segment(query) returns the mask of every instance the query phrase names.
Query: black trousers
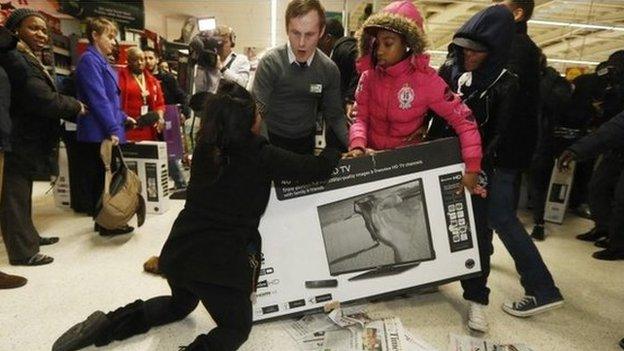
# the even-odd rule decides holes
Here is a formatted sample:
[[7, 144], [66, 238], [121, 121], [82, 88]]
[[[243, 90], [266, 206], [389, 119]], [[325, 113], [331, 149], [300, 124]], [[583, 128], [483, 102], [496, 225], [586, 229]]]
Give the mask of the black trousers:
[[100, 156], [100, 143], [77, 142], [75, 147], [76, 151], [74, 156], [76, 163], [80, 168], [80, 176], [76, 178], [76, 183], [75, 187], [81, 194], [82, 210], [90, 216], [94, 216], [97, 203], [101, 196], [104, 187], [105, 171], [104, 165]]
[[544, 224], [544, 218], [546, 199], [551, 176], [555, 160], [551, 155], [536, 155], [532, 161], [530, 172], [530, 176], [529, 189], [533, 215], [534, 224]]
[[0, 226], [4, 243], [6, 247], [10, 261], [23, 260], [28, 259], [39, 252], [39, 234], [34, 225], [32, 219], [32, 192], [33, 182], [32, 178], [24, 174], [11, 165], [16, 163], [10, 161], [12, 155], [8, 152], [5, 156], [8, 161], [3, 173], [3, 187], [2, 196], [0, 202]]
[[300, 154], [313, 154], [315, 147], [315, 133], [305, 137], [293, 139], [284, 137], [274, 134], [269, 131], [268, 134], [270, 143], [275, 146]]
[[200, 282], [176, 282], [168, 280], [171, 290], [171, 296], [162, 296], [153, 298], [146, 301], [139, 300], [106, 314], [112, 324], [95, 343], [96, 347], [106, 345], [115, 340], [122, 340], [138, 334], [147, 332], [150, 328], [178, 321], [183, 319], [194, 310], [200, 301], [208, 311], [215, 322], [217, 326], [206, 334], [199, 335], [186, 349], [190, 351], [208, 350], [213, 351], [225, 351], [236, 350], [246, 341], [251, 330], [252, 322], [252, 308], [248, 293], [236, 289]]
[[589, 187], [589, 203], [593, 219], [594, 219], [597, 229], [604, 230], [609, 232], [610, 248], [617, 250], [624, 250], [624, 155], [612, 151], [605, 154], [602, 160], [598, 165], [592, 177]]
[[482, 275], [474, 278], [461, 280], [461, 285], [464, 291], [463, 296], [464, 299], [486, 305], [489, 303], [489, 297], [490, 289], [486, 286], [490, 272], [490, 258], [494, 251], [492, 242], [493, 238], [493, 232], [488, 225], [488, 200], [478, 196], [471, 196], [472, 200], [473, 212], [475, 219], [476, 232], [482, 272]]
[[65, 131], [61, 135], [66, 147], [70, 186], [70, 194], [71, 208], [78, 213], [88, 213], [92, 206], [90, 196], [86, 195], [81, 185], [84, 172], [84, 169], [81, 162], [80, 154], [82, 144], [79, 145], [76, 139], [76, 131]]

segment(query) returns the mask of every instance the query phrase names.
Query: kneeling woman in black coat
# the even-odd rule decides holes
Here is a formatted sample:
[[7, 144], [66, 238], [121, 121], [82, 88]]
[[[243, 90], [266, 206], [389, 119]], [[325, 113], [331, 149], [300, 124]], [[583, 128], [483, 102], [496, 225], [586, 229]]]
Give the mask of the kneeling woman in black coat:
[[281, 179], [309, 181], [327, 178], [340, 158], [340, 153], [327, 148], [320, 156], [300, 155], [269, 145], [266, 139], [258, 135], [260, 118], [256, 111], [254, 99], [248, 91], [234, 83], [222, 80], [217, 95], [207, 100], [198, 142], [194, 154], [185, 207], [180, 213], [161, 252], [159, 266], [172, 290], [171, 296], [161, 296], [145, 301], [139, 300], [106, 314], [98, 310], [86, 320], [67, 331], [53, 346], [53, 350], [75, 350], [94, 344], [99, 346], [145, 332], [152, 327], [180, 320], [192, 312], [201, 301], [218, 326], [195, 339], [185, 350], [235, 350], [246, 340], [251, 330], [252, 314], [250, 296], [255, 287], [261, 247], [258, 225], [268, 203], [272, 180]]

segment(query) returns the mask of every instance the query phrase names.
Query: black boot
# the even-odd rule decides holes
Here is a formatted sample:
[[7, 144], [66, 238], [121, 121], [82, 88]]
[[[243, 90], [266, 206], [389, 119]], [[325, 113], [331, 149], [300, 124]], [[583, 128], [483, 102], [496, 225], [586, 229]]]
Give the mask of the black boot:
[[52, 351], [71, 351], [78, 350], [93, 345], [110, 326], [110, 321], [102, 311], [97, 311], [92, 314], [84, 321], [77, 324], [72, 327], [56, 340], [52, 347]]
[[109, 328], [94, 341], [95, 346], [104, 346], [115, 340], [123, 340], [135, 335], [141, 334], [146, 332], [152, 327], [148, 324], [144, 310], [144, 300], [137, 300], [129, 304], [114, 311], [110, 312], [105, 315], [111, 324]]
[[605, 230], [595, 227], [590, 230], [591, 231], [576, 236], [577, 239], [584, 241], [595, 241], [603, 237], [607, 237], [609, 233]]

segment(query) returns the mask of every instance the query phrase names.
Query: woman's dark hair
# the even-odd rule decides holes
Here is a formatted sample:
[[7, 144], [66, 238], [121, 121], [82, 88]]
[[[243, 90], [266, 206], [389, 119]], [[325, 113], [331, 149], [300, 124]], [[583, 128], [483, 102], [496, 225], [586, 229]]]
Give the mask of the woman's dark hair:
[[245, 145], [252, 136], [251, 129], [255, 121], [256, 112], [255, 99], [251, 93], [236, 83], [223, 79], [219, 83], [217, 93], [206, 98], [201, 115], [201, 126], [198, 135], [198, 144], [206, 146], [213, 164], [218, 170], [217, 174], [220, 175], [222, 167], [228, 163], [230, 151]]

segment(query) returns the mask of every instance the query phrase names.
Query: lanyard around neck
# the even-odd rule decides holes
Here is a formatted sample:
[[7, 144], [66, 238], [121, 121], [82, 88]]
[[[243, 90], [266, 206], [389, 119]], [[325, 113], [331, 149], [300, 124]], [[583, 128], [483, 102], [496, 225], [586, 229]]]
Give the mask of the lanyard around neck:
[[[139, 76], [132, 74], [139, 87], [140, 88], [142, 97], [144, 101], [144, 103], [146, 99], [149, 94], [149, 93], [146, 87], [145, 76], [142, 72]], [[138, 78], [140, 77], [141, 79]]]

